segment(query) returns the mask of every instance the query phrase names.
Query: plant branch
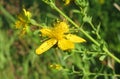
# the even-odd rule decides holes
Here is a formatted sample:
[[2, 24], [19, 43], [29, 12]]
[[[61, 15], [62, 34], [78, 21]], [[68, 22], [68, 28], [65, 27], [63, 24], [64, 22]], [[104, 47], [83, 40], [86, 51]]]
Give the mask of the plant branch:
[[[73, 21], [65, 14], [58, 8], [56, 6], [54, 3], [55, 2], [50, 2], [49, 5], [54, 9], [57, 11], [63, 16], [72, 24], [77, 28], [88, 38], [95, 44], [98, 46], [102, 45], [98, 42], [85, 31], [81, 28], [79, 28], [79, 26]], [[104, 51], [111, 57], [119, 63], [120, 63], [120, 59], [115, 56], [110, 52], [109, 51], [107, 48], [103, 48]]]

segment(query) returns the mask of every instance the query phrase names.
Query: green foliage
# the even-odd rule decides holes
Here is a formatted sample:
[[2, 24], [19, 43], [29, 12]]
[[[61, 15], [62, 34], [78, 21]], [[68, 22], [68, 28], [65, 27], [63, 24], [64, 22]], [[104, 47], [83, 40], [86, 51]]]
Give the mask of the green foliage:
[[[120, 8], [119, 0], [109, 0], [111, 1], [103, 0], [71, 0], [69, 4], [67, 5], [64, 4], [64, 1], [60, 0], [25, 0], [21, 1], [9, 0], [1, 0], [0, 3], [0, 78], [5, 79], [116, 79], [114, 78], [119, 79], [120, 77], [120, 70], [119, 72], [120, 64], [120, 24], [119, 19], [120, 21], [120, 11], [114, 5], [115, 2], [119, 7]], [[79, 44], [75, 44], [75, 48], [72, 50], [63, 51], [59, 49], [56, 45], [52, 47], [52, 48], [40, 55], [36, 55], [35, 52], [36, 48], [43, 43], [43, 41], [47, 40], [47, 38], [42, 38], [40, 31], [41, 28], [53, 26], [56, 21], [64, 21], [68, 23], [70, 27], [70, 33], [73, 33], [84, 38], [87, 42], [85, 43]], [[27, 8], [27, 11], [30, 11], [32, 13], [32, 17], [28, 25], [27, 32], [22, 38], [19, 38], [20, 31], [15, 28], [15, 22], [17, 21], [17, 17], [22, 10], [22, 8]], [[51, 64], [57, 64], [63, 67], [59, 70], [50, 67]]]

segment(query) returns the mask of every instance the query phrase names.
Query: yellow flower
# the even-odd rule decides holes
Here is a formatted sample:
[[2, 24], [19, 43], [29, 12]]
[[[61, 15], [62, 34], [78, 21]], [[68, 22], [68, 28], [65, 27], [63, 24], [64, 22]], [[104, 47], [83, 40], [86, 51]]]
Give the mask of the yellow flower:
[[15, 23], [16, 28], [21, 30], [21, 32], [20, 36], [24, 35], [26, 32], [27, 27], [30, 21], [31, 17], [32, 16], [30, 12], [25, 10], [26, 9], [23, 9], [23, 13], [18, 16], [18, 19]]
[[63, 0], [65, 4], [66, 5], [68, 5], [72, 2], [76, 0], [74, 0]]
[[99, 0], [100, 5], [101, 4], [104, 4], [106, 2], [103, 0]]
[[39, 46], [36, 50], [36, 54], [41, 54], [49, 49], [56, 44], [57, 44], [60, 49], [63, 50], [73, 49], [74, 47], [74, 43], [79, 43], [87, 41], [85, 40], [84, 39], [77, 36], [73, 34], [70, 34], [69, 32], [69, 28], [67, 24], [68, 23], [63, 22], [59, 22], [55, 24], [54, 28], [44, 28], [40, 30], [43, 36], [48, 36], [49, 38], [49, 39]]
[[50, 68], [58, 70], [61, 70], [62, 68], [62, 66], [58, 64], [54, 64], [50, 65]]
[[66, 5], [70, 4], [71, 0], [62, 0], [65, 2], [65, 6]]

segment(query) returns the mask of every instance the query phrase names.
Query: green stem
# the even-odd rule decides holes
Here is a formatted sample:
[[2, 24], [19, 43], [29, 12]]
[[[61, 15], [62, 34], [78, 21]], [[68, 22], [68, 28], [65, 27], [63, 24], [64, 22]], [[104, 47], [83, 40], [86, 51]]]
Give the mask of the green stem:
[[13, 22], [15, 22], [15, 18], [6, 10], [5, 9], [0, 3], [0, 10], [6, 18], [8, 18]]
[[118, 74], [110, 74], [98, 73], [89, 73], [90, 75], [94, 75], [105, 76], [113, 76], [120, 77], [120, 75]]
[[[50, 2], [52, 3], [50, 4], [52, 7], [53, 8], [57, 11], [63, 16], [70, 22], [72, 23], [70, 24], [72, 24], [77, 28], [88, 38], [95, 44], [98, 46], [100, 46], [100, 44], [93, 38], [85, 31], [81, 28], [79, 28], [79, 26], [67, 16], [58, 8], [56, 7], [54, 3]], [[120, 59], [115, 56], [110, 52], [109, 51], [107, 48], [105, 49], [103, 49], [107, 54], [119, 63], [120, 63]]]
[[[120, 74], [111, 74], [99, 73], [88, 73], [85, 75], [90, 75], [88, 76], [92, 75], [99, 76], [97, 75], [102, 76], [111, 76], [120, 77]], [[72, 74], [80, 74], [78, 75], [82, 76], [84, 75], [80, 73], [82, 72], [75, 71], [74, 70]]]
[[105, 47], [103, 47], [103, 49], [108, 55], [114, 59], [119, 63], [120, 63], [120, 59], [119, 59], [115, 56]]

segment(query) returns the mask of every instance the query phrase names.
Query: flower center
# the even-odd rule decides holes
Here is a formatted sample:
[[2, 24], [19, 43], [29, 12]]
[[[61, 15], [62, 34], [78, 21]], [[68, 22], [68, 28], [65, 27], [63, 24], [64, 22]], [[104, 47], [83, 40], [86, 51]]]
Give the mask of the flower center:
[[57, 32], [53, 31], [52, 33], [52, 37], [58, 40], [62, 39], [64, 35], [64, 34]]

